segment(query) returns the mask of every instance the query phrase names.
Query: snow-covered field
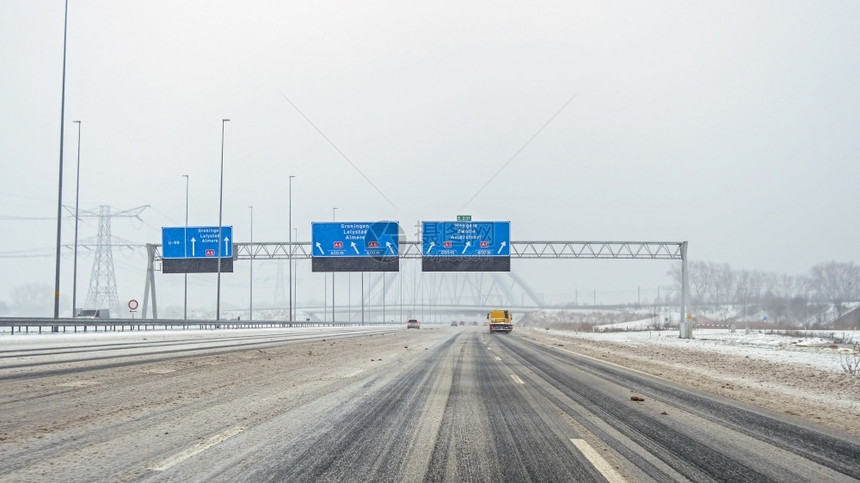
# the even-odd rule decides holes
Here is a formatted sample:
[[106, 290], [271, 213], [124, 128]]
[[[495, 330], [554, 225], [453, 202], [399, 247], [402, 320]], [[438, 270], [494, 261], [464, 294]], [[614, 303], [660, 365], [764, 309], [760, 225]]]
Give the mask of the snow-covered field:
[[[851, 341], [860, 342], [860, 332], [850, 331], [792, 331], [785, 335], [776, 331], [752, 330], [748, 333], [742, 328], [731, 332], [727, 329], [694, 329], [693, 339], [680, 339], [678, 330], [650, 331], [646, 330], [586, 333], [580, 332], [566, 333], [571, 336], [635, 345], [659, 346], [668, 348], [680, 347], [784, 364], [803, 365], [814, 367], [826, 372], [843, 373], [841, 363], [852, 352]], [[636, 327], [635, 322], [626, 325]]]

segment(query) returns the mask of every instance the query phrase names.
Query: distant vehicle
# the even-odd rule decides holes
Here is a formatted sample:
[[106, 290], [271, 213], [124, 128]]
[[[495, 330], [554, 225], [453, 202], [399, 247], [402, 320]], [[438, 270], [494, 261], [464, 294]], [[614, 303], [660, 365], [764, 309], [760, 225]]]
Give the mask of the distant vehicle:
[[415, 328], [416, 329], [420, 329], [420, 324], [418, 320], [414, 319], [409, 319], [407, 322], [407, 329]]
[[460, 321], [459, 324], [460, 326], [464, 326], [465, 324], [465, 322], [464, 321]]
[[510, 333], [513, 328], [512, 320], [513, 318], [509, 310], [492, 310], [487, 315], [487, 319], [489, 323], [489, 333], [499, 332]]
[[478, 324], [478, 322], [476, 321], [472, 321], [471, 324], [473, 326], [477, 326]]
[[80, 309], [80, 308], [76, 310], [75, 318], [92, 319], [110, 319], [110, 312], [108, 308], [100, 309]]
[[454, 327], [458, 326], [458, 325], [457, 321], [452, 321], [450, 325], [452, 326], [456, 326]]

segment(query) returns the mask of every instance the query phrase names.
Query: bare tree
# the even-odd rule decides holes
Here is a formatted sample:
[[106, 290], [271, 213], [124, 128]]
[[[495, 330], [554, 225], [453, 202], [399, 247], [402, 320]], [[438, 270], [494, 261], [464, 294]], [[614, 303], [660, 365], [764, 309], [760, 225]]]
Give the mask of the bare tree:
[[838, 316], [842, 316], [845, 308], [844, 303], [857, 297], [855, 292], [860, 282], [860, 268], [853, 262], [841, 262], [831, 261], [814, 266], [810, 272], [810, 282], [812, 287], [820, 300], [832, 303], [836, 309]]

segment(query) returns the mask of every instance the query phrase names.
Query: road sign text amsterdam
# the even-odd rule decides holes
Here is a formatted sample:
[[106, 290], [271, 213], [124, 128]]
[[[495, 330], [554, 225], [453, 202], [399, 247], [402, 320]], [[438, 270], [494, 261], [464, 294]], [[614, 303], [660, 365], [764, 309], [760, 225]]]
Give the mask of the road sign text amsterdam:
[[449, 221], [447, 222], [422, 222], [422, 271], [510, 271], [510, 222], [459, 222]]

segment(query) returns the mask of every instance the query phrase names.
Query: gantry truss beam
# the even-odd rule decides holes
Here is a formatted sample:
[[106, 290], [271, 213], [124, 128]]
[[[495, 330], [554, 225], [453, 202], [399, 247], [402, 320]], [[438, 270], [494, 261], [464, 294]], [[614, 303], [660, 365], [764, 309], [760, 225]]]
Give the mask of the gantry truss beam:
[[[689, 339], [692, 335], [692, 323], [686, 309], [688, 289], [687, 250], [688, 242], [617, 241], [515, 241], [510, 243], [510, 258], [529, 259], [631, 259], [678, 260], [682, 262], [681, 278], [680, 337]], [[238, 260], [264, 259], [275, 260], [310, 259], [313, 254], [312, 242], [272, 242], [234, 243], [234, 258]], [[163, 259], [160, 244], [147, 244], [148, 260], [147, 276], [142, 315], [146, 318], [149, 295], [152, 292], [153, 314], [157, 319], [155, 296], [155, 279], [156, 263]], [[422, 242], [400, 242], [399, 257], [403, 259], [422, 259]]]
[[[512, 258], [533, 259], [623, 259], [683, 260], [682, 246], [686, 242], [610, 241], [514, 241], [510, 245]], [[236, 242], [234, 246], [235, 258], [239, 260], [260, 259], [279, 260], [312, 258], [311, 242], [265, 242], [243, 243]], [[420, 259], [422, 243], [416, 241], [400, 243], [400, 259]], [[161, 244], [152, 245], [155, 250], [154, 261], [162, 261]]]

